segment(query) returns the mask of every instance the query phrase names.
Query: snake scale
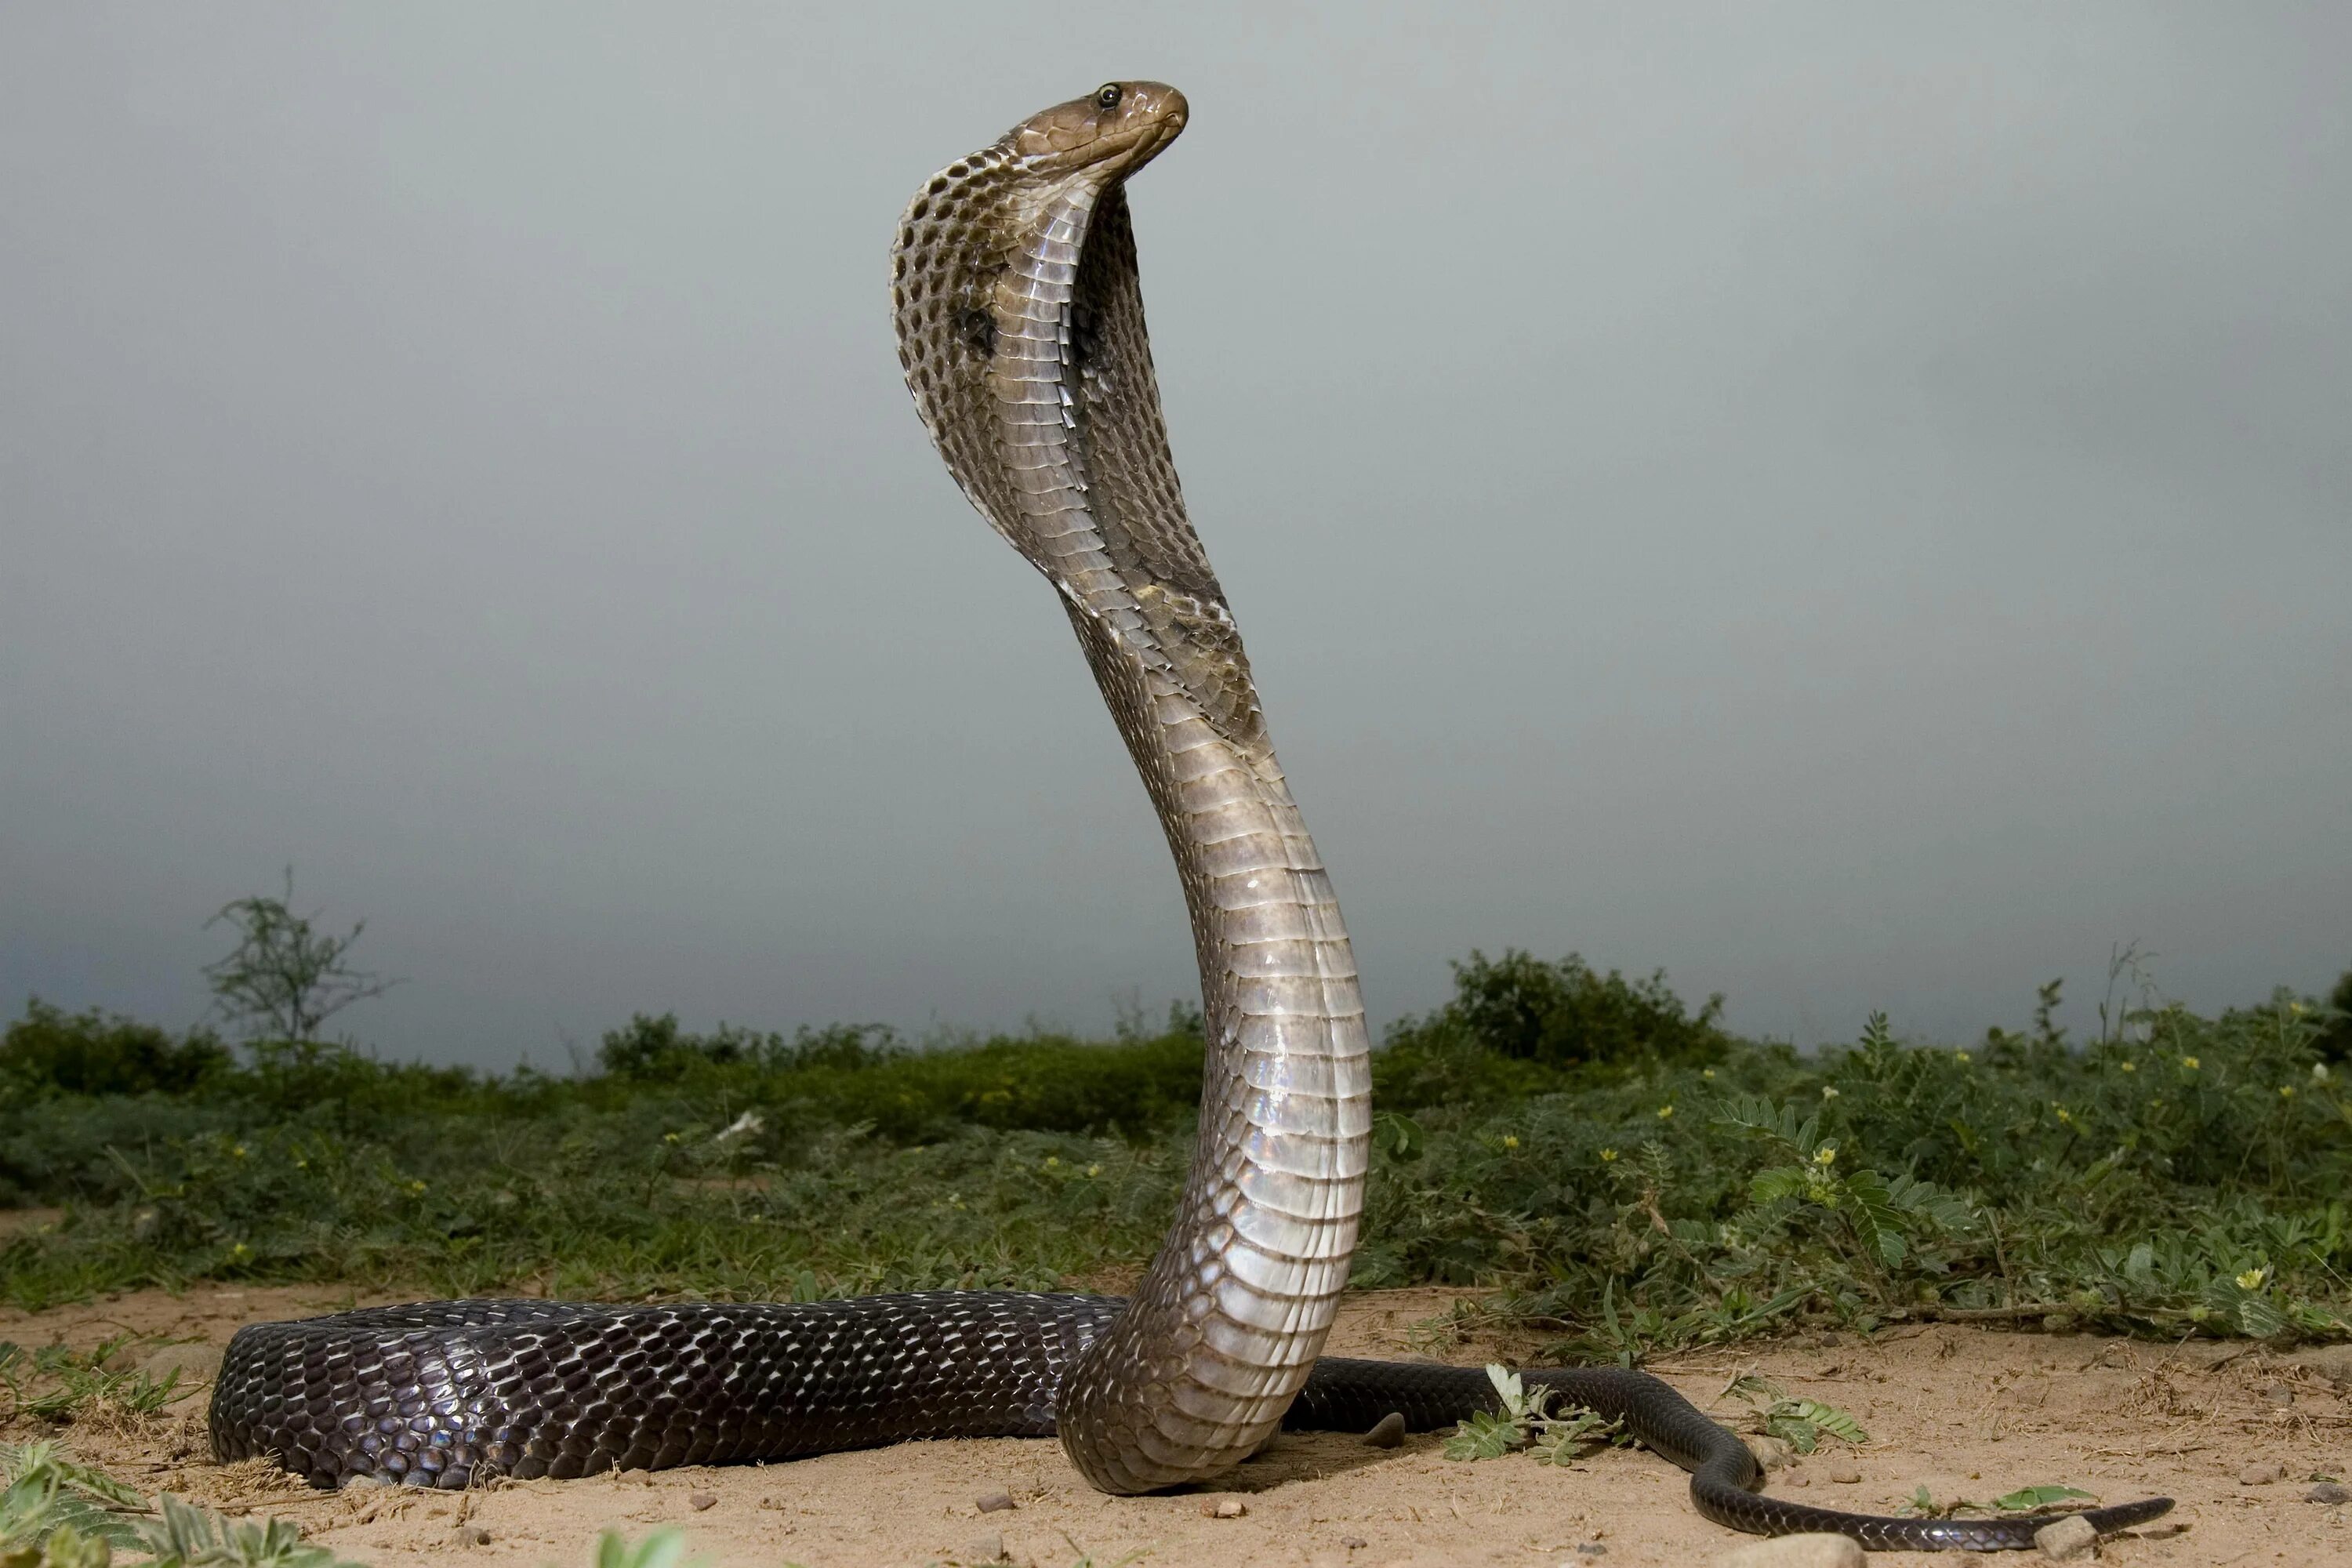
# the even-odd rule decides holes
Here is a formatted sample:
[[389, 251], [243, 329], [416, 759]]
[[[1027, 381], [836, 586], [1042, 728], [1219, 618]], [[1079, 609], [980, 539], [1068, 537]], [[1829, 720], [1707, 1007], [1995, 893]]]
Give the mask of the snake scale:
[[[1283, 1426], [1363, 1430], [1393, 1411], [1424, 1431], [1494, 1406], [1492, 1386], [1478, 1370], [1321, 1357], [1358, 1234], [1370, 1121], [1367, 1031], [1350, 947], [1331, 888], [1276, 759], [1237, 627], [1183, 504], [1167, 439], [1143, 313], [1125, 182], [1184, 129], [1186, 100], [1169, 86], [1134, 80], [1043, 111], [929, 180], [907, 208], [893, 250], [892, 301], [907, 384], [950, 471], [980, 513], [1054, 585], [1166, 831], [1195, 931], [1208, 1045], [1196, 1145], [1174, 1223], [1131, 1299], [980, 1291], [919, 1293], [796, 1304], [619, 1306], [530, 1300], [431, 1302], [244, 1328], [233, 1339], [210, 1405], [212, 1442], [222, 1459], [266, 1454], [325, 1488], [368, 1477], [455, 1489], [496, 1475], [571, 1477], [609, 1468], [776, 1459], [919, 1437], [1057, 1434], [1076, 1467], [1102, 1491], [1129, 1495], [1211, 1479], [1252, 1456]], [[1527, 1374], [1607, 1416], [1688, 1471], [1699, 1511], [1742, 1531], [1838, 1531], [1876, 1548], [1993, 1550], [2031, 1546], [2037, 1521], [1868, 1519], [1766, 1498], [1748, 1447], [1653, 1375], [1604, 1367]], [[2103, 1531], [2153, 1519], [2171, 1505], [2157, 1499], [2086, 1515]]]

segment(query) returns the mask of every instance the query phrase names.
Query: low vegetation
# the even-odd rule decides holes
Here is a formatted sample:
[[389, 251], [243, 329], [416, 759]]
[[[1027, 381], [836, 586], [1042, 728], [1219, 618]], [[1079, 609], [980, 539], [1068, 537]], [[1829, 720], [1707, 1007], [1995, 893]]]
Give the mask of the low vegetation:
[[[1856, 1327], [1927, 1318], [2289, 1339], [2352, 1337], [2352, 1112], [2338, 1007], [2289, 994], [2210, 1018], [2157, 1003], [2116, 1014], [2092, 1041], [2067, 1039], [2046, 994], [2033, 1026], [1950, 1047], [1899, 1041], [1874, 1017], [1852, 1043], [1807, 1053], [1726, 1033], [1715, 1001], [1693, 1013], [1665, 984], [1512, 952], [1459, 964], [1454, 1000], [1394, 1029], [1376, 1058], [1375, 1146], [1358, 1283], [1493, 1287], [1470, 1311], [1552, 1331], [1567, 1353], [1617, 1358], [1817, 1321]], [[1097, 1042], [1043, 1034], [910, 1047], [879, 1027], [693, 1034], [669, 1017], [639, 1017], [607, 1036], [594, 1068], [567, 1076], [386, 1064], [346, 1047], [263, 1038], [242, 1047], [33, 1002], [0, 1041], [0, 1204], [57, 1209], [0, 1245], [0, 1298], [26, 1308], [127, 1288], [205, 1280], [297, 1281], [438, 1293], [802, 1298], [915, 1287], [1113, 1287], [1145, 1258], [1169, 1217], [1187, 1152], [1202, 1052], [1197, 1014]]]

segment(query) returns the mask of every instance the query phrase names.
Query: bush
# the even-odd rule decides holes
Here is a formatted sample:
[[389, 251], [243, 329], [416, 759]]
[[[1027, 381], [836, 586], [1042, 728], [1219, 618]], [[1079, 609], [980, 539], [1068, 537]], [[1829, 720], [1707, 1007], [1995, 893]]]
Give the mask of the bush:
[[230, 1053], [214, 1034], [197, 1029], [178, 1041], [162, 1028], [93, 1009], [73, 1016], [36, 997], [28, 1001], [26, 1016], [9, 1025], [0, 1042], [0, 1079], [19, 1093], [30, 1095], [70, 1094], [98, 1096], [187, 1093], [231, 1066]]
[[1391, 1032], [1391, 1045], [1432, 1044], [1449, 1034], [1507, 1058], [1558, 1069], [1591, 1066], [1696, 1066], [1720, 1059], [1731, 1042], [1717, 1026], [1724, 998], [1713, 995], [1694, 1018], [1660, 972], [1640, 982], [1629, 982], [1617, 971], [1598, 974], [1574, 952], [1553, 963], [1516, 949], [1507, 949], [1498, 961], [1474, 950], [1467, 962], [1453, 964], [1456, 992], [1454, 1000], [1426, 1020], [1405, 1020]]
[[854, 1069], [902, 1054], [893, 1031], [883, 1026], [832, 1026], [821, 1030], [802, 1027], [789, 1042], [779, 1032], [761, 1033], [722, 1024], [709, 1036], [682, 1031], [674, 1013], [656, 1017], [638, 1013], [625, 1028], [605, 1033], [598, 1055], [600, 1068], [608, 1075], [638, 1082], [672, 1079], [699, 1068], [742, 1067], [770, 1073], [813, 1066]]
[[2339, 1063], [2352, 1064], [2352, 970], [2347, 970], [2339, 979], [2330, 994], [2327, 1005], [2334, 1015], [2323, 1026], [2316, 1040], [2317, 1048], [2324, 1058]]

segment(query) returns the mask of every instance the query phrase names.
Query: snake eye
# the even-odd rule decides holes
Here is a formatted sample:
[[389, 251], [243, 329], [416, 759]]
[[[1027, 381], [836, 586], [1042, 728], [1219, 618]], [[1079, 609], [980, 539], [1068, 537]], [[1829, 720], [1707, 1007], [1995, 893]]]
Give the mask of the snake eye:
[[1122, 89], [1118, 83], [1108, 83], [1101, 87], [1093, 97], [1099, 109], [1107, 110], [1115, 109], [1121, 100]]

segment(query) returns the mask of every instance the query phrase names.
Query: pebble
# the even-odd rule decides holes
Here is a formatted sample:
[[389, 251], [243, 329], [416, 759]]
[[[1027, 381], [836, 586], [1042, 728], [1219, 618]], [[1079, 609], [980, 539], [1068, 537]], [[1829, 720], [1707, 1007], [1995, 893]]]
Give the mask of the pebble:
[[1340, 1537], [1340, 1544], [1345, 1548], [1351, 1551], [1366, 1548], [1370, 1543], [1366, 1539], [1352, 1535], [1348, 1535]]
[[962, 1556], [964, 1562], [973, 1563], [995, 1563], [1006, 1561], [1009, 1555], [1002, 1533], [991, 1533], [977, 1537], [966, 1547]]
[[1247, 1512], [1246, 1505], [1238, 1498], [1225, 1497], [1205, 1500], [1202, 1502], [1200, 1510], [1202, 1517], [1222, 1519], [1243, 1518]]
[[644, 1468], [634, 1468], [618, 1471], [616, 1479], [622, 1484], [652, 1485], [651, 1472]]
[[689, 1495], [688, 1501], [690, 1507], [697, 1511], [706, 1510], [715, 1506], [719, 1500], [716, 1495], [705, 1492], [698, 1492]]
[[2352, 1489], [2335, 1482], [2323, 1482], [2314, 1486], [2306, 1492], [2305, 1501], [2322, 1504], [2342, 1504], [2352, 1500]]
[[1762, 1541], [1738, 1547], [1713, 1559], [1712, 1568], [1866, 1568], [1867, 1558], [1859, 1543], [1843, 1535], [1805, 1532]]
[[1596, 1540], [1580, 1543], [1575, 1550], [1580, 1556], [1587, 1558], [1595, 1558], [1607, 1555], [1609, 1549], [1603, 1542]]
[[1390, 1412], [1363, 1435], [1361, 1441], [1365, 1446], [1377, 1448], [1391, 1449], [1402, 1446], [1405, 1434], [1406, 1423], [1402, 1412]]
[[1783, 1439], [1767, 1436], [1757, 1436], [1746, 1439], [1748, 1447], [1761, 1468], [1768, 1473], [1785, 1468], [1796, 1460], [1793, 1447]]
[[979, 1512], [987, 1513], [1010, 1510], [1015, 1506], [1014, 1501], [1008, 1490], [1000, 1489], [981, 1494], [974, 1500]]
[[2034, 1533], [2035, 1544], [2044, 1558], [2053, 1561], [2071, 1561], [2093, 1555], [2095, 1550], [2098, 1532], [2082, 1515], [2071, 1515], [2042, 1527]]
[[2239, 1484], [2249, 1487], [2271, 1485], [2284, 1479], [2285, 1473], [2284, 1466], [2273, 1463], [2256, 1463], [2245, 1467], [2237, 1477]]
[[2260, 1392], [2263, 1400], [2273, 1406], [2284, 1407], [2292, 1405], [2294, 1398], [2293, 1388], [2285, 1383], [2273, 1383], [2263, 1387]]
[[486, 1528], [468, 1524], [458, 1526], [455, 1531], [452, 1538], [455, 1543], [461, 1546], [477, 1546], [488, 1544], [492, 1539], [490, 1533]]
[[1831, 1469], [1828, 1473], [1828, 1479], [1832, 1483], [1841, 1485], [1853, 1485], [1861, 1483], [1862, 1476], [1858, 1468], [1849, 1466], [1843, 1466]]
[[199, 1383], [210, 1383], [215, 1379], [223, 1360], [223, 1351], [218, 1347], [204, 1344], [176, 1344], [163, 1347], [143, 1361], [140, 1370], [153, 1382], [160, 1383], [175, 1371], [178, 1374], [178, 1386], [184, 1387]]

